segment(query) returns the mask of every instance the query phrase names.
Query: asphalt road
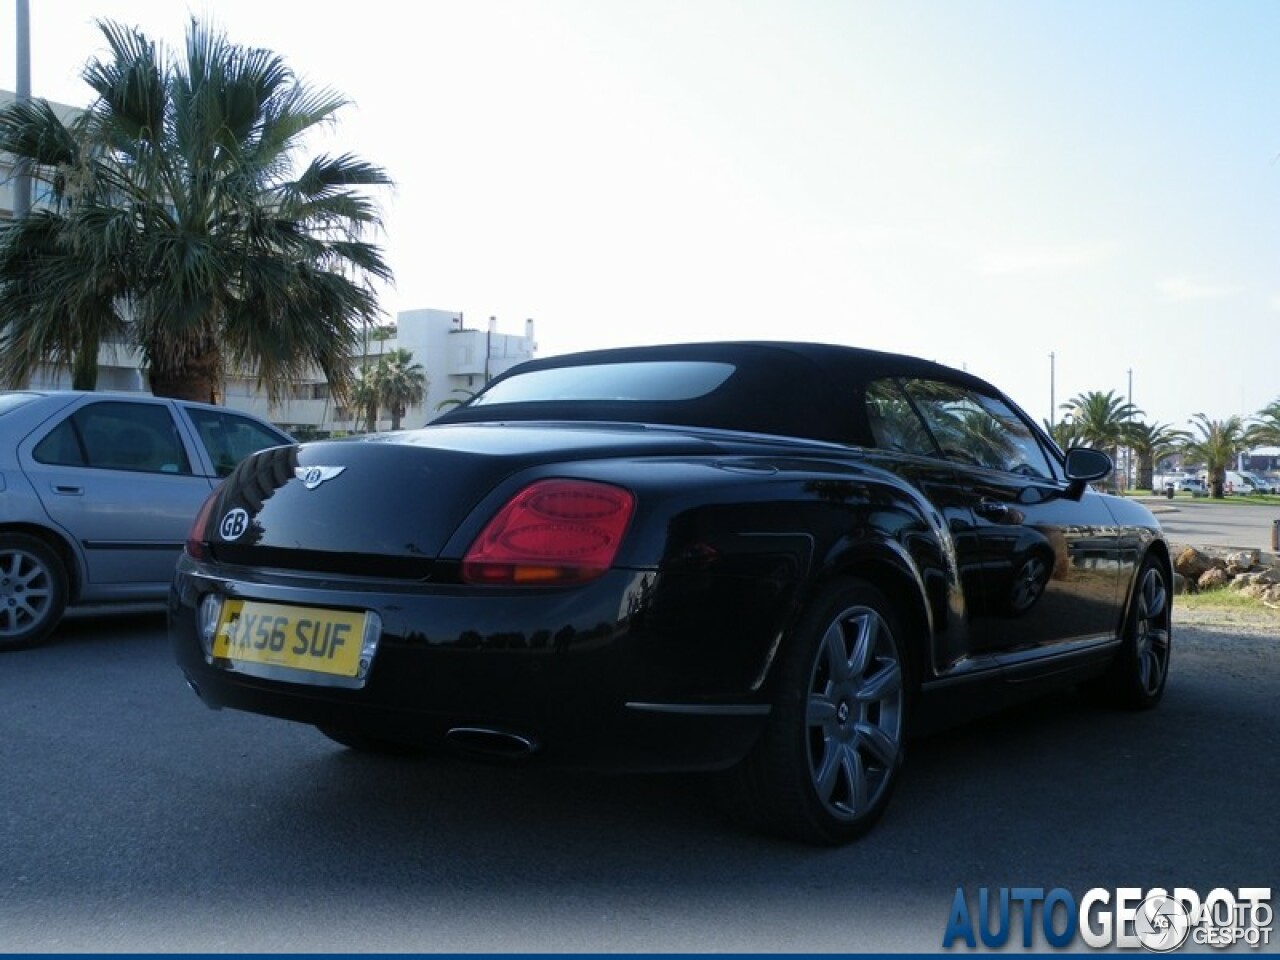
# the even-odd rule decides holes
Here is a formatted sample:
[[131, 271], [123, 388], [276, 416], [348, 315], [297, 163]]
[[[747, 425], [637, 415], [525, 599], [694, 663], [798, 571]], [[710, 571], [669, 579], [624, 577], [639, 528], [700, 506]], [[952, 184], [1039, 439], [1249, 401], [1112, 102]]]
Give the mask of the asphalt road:
[[1276, 497], [1274, 505], [1235, 504], [1216, 502], [1209, 499], [1178, 498], [1172, 501], [1157, 499], [1146, 501], [1154, 510], [1167, 536], [1175, 543], [1260, 550], [1274, 553], [1272, 542], [1273, 526], [1280, 518], [1280, 497]]
[[938, 951], [956, 889], [1023, 885], [1066, 888], [1079, 897], [1092, 887], [1278, 886], [1280, 765], [1279, 662], [1275, 632], [1179, 626], [1171, 684], [1161, 708], [1144, 714], [1116, 714], [1067, 694], [912, 744], [905, 777], [886, 817], [872, 834], [847, 849], [815, 849], [743, 833], [728, 824], [696, 778], [573, 776], [533, 766], [490, 766], [458, 761], [374, 759], [347, 752], [306, 727], [249, 715], [208, 711], [187, 690], [170, 657], [161, 616], [89, 617], [65, 625], [48, 646], [0, 657], [0, 951], [922, 951]]

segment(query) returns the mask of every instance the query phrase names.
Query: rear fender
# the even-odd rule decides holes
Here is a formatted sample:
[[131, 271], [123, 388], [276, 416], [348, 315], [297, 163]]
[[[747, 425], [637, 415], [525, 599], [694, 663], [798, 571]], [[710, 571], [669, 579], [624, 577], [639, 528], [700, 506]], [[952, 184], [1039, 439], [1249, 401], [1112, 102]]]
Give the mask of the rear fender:
[[885, 595], [899, 617], [904, 631], [913, 682], [920, 683], [924, 666], [931, 662], [931, 648], [939, 612], [931, 602], [923, 573], [904, 546], [894, 541], [863, 541], [850, 544], [814, 584], [814, 593], [836, 579], [858, 579], [873, 585]]

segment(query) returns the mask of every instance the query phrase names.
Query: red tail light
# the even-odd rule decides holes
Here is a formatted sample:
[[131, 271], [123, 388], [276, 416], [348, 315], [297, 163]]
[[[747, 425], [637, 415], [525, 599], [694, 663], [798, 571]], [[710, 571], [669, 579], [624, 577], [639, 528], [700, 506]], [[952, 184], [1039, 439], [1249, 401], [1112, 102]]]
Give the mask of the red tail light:
[[205, 536], [205, 530], [218, 497], [218, 491], [214, 491], [207, 497], [193, 521], [186, 538], [185, 545], [185, 552], [194, 559], [206, 559], [208, 555], [208, 542]]
[[634, 509], [634, 495], [622, 488], [593, 481], [553, 479], [536, 482], [519, 492], [501, 509], [472, 544], [463, 561], [462, 574], [466, 582], [494, 584], [558, 584], [587, 581], [604, 573], [612, 563]]

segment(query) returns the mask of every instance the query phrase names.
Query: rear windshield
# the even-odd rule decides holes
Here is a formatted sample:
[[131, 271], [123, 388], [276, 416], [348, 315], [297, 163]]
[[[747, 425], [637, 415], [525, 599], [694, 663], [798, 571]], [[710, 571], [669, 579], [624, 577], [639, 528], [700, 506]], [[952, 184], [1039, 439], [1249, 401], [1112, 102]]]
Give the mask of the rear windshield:
[[533, 361], [530, 367], [515, 369], [491, 384], [475, 399], [441, 415], [433, 423], [470, 423], [492, 421], [614, 422], [682, 426], [846, 442], [854, 433], [848, 418], [849, 406], [833, 388], [833, 382], [809, 357], [791, 350], [747, 344], [723, 346], [691, 345], [600, 352], [581, 359], [569, 356], [557, 361]]
[[473, 400], [469, 406], [516, 403], [582, 401], [639, 401], [643, 402], [686, 401], [706, 396], [721, 386], [735, 370], [730, 363], [689, 361], [640, 361], [545, 369], [515, 375], [492, 386]]

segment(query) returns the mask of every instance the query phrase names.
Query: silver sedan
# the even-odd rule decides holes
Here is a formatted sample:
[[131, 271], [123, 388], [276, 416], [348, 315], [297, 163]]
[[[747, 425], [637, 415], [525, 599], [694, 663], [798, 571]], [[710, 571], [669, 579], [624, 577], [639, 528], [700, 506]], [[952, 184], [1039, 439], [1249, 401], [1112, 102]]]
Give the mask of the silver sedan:
[[262, 419], [215, 406], [137, 394], [33, 390], [0, 393], [0, 650], [37, 644], [50, 634], [68, 605], [153, 600], [164, 598], [187, 532], [204, 499], [241, 458], [260, 449], [292, 442], [292, 437]]

